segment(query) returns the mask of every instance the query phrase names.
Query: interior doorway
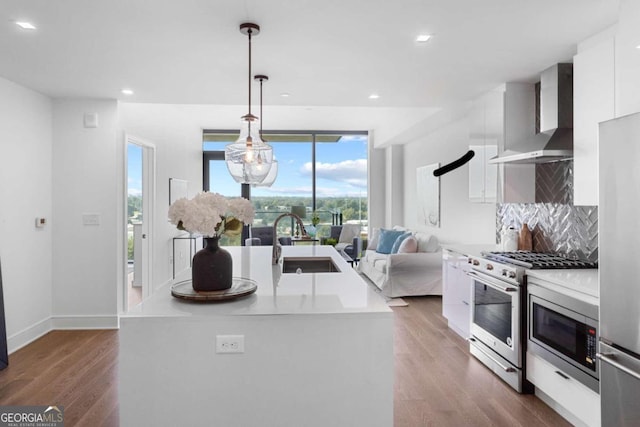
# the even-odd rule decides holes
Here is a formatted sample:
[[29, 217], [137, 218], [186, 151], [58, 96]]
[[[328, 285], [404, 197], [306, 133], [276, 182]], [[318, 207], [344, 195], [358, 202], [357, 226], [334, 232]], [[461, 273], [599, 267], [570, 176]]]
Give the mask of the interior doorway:
[[148, 142], [132, 136], [126, 135], [126, 160], [125, 175], [126, 190], [125, 194], [126, 218], [125, 222], [126, 244], [125, 254], [124, 307], [126, 312], [151, 294], [152, 265], [152, 233], [154, 197], [155, 165], [155, 146]]

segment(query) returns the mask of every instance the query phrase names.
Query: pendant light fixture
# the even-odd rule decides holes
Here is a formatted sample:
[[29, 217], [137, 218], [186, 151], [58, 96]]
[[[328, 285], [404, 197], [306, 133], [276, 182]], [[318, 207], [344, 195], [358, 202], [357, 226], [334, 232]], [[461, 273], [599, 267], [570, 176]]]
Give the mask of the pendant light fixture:
[[248, 36], [249, 68], [248, 113], [241, 118], [241, 129], [239, 139], [234, 143], [228, 144], [225, 148], [225, 159], [229, 172], [236, 182], [243, 184], [259, 184], [263, 182], [269, 173], [273, 162], [273, 150], [271, 146], [263, 142], [259, 133], [259, 118], [251, 113], [251, 64], [251, 44], [252, 36], [260, 33], [260, 27], [255, 23], [242, 23], [239, 28], [241, 33]]
[[[254, 187], [271, 187], [275, 181], [278, 173], [278, 162], [274, 156], [272, 164], [268, 174], [262, 182], [254, 185]], [[260, 122], [260, 126], [259, 133], [261, 138], [264, 143], [267, 143], [263, 135], [263, 121], [264, 117], [262, 109], [263, 105], [263, 82], [269, 80], [268, 76], [264, 75], [255, 75], [254, 80], [260, 81], [260, 109], [259, 113], [261, 118]]]

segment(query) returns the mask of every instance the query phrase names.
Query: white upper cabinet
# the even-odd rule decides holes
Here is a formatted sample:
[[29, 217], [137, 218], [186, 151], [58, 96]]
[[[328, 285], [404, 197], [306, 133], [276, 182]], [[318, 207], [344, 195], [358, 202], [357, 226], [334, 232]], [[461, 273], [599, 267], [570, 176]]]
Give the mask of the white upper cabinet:
[[600, 122], [614, 118], [615, 112], [615, 40], [612, 31], [606, 31], [584, 42], [579, 46], [578, 53], [574, 58], [574, 205], [598, 206], [598, 126]]
[[504, 88], [489, 92], [478, 98], [473, 102], [469, 118], [470, 133], [469, 144], [469, 149], [474, 151], [475, 155], [469, 162], [469, 201], [479, 203], [495, 203], [497, 199], [497, 165], [488, 164], [489, 159], [496, 156], [498, 152], [498, 143], [502, 140], [503, 126], [503, 102]]
[[469, 163], [469, 201], [479, 203], [495, 203], [497, 194], [497, 165], [488, 164], [488, 160], [498, 155], [497, 142], [485, 141], [486, 145], [470, 145], [468, 148], [476, 153]]

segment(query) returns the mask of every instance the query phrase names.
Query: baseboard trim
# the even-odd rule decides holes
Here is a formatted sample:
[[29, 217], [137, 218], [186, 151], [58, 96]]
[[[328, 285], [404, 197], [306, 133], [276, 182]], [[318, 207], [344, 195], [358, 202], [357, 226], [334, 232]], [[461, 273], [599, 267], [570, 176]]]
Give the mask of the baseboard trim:
[[52, 329], [57, 330], [89, 329], [119, 329], [119, 319], [117, 315], [71, 315], [69, 316], [52, 316]]
[[14, 352], [36, 340], [52, 330], [52, 322], [50, 317], [42, 320], [8, 337], [7, 338], [7, 345], [8, 353], [10, 354]]
[[100, 316], [84, 315], [75, 315], [73, 316], [54, 316], [46, 318], [8, 337], [7, 338], [7, 345], [8, 355], [24, 347], [53, 330], [72, 330], [76, 329], [80, 330], [99, 329], [119, 329], [119, 317], [116, 315], [104, 315]]

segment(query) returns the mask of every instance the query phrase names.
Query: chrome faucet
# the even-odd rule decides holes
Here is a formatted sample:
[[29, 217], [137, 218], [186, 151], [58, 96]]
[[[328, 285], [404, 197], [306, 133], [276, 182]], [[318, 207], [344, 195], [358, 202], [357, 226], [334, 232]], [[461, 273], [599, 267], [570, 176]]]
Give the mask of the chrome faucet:
[[280, 220], [285, 217], [292, 217], [297, 223], [300, 229], [301, 234], [301, 238], [311, 238], [307, 233], [302, 221], [300, 217], [295, 214], [291, 213], [284, 213], [279, 216], [274, 220], [273, 229], [273, 240], [272, 263], [273, 265], [278, 264], [281, 255], [282, 249], [281, 245], [277, 237], [277, 225]]

